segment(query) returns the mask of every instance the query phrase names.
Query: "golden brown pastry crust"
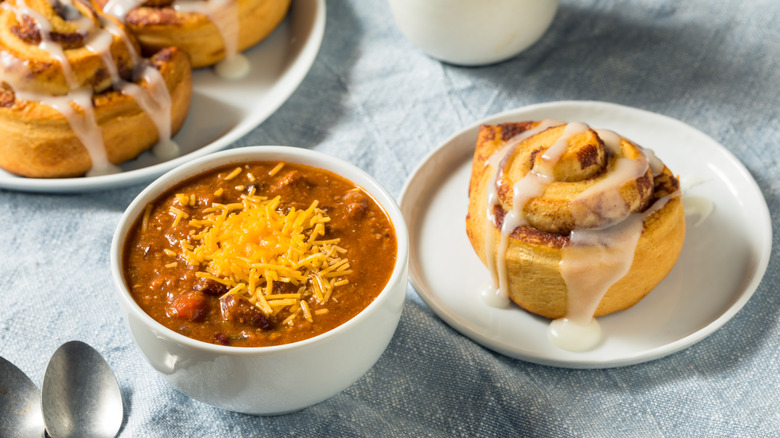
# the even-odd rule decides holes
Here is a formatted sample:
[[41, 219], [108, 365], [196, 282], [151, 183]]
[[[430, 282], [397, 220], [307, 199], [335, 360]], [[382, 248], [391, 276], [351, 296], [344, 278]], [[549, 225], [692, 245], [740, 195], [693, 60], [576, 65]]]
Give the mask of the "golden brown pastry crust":
[[[175, 11], [170, 5], [171, 2], [159, 1], [152, 3], [148, 2], [143, 6], [131, 10], [125, 18], [125, 24], [138, 40], [145, 55], [155, 52], [164, 47], [176, 46], [181, 48], [190, 55], [193, 68], [198, 68], [213, 65], [226, 57], [226, 46], [219, 29], [205, 14]], [[239, 30], [237, 40], [237, 51], [241, 52], [265, 39], [281, 22], [289, 9], [291, 0], [236, 0], [238, 5]], [[109, 0], [94, 0], [99, 7], [104, 7]]]
[[[0, 144], [0, 167], [8, 171], [22, 176], [44, 178], [71, 177], [82, 176], [92, 168], [92, 161], [88, 152], [74, 132], [65, 116], [53, 108], [37, 102], [15, 99], [13, 91], [6, 86], [0, 92], [3, 104], [0, 108], [0, 128], [5, 138]], [[134, 158], [157, 142], [159, 133], [155, 124], [147, 113], [142, 110], [133, 98], [118, 91], [110, 91], [94, 95], [93, 100], [95, 117], [101, 132], [109, 161], [115, 165]], [[161, 74], [171, 97], [171, 117], [172, 133], [176, 133], [181, 127], [187, 115], [191, 97], [192, 85], [191, 69], [186, 54], [176, 48], [168, 48], [151, 57], [152, 64]], [[143, 88], [149, 87], [149, 83], [142, 81], [139, 85]]]
[[[64, 2], [45, 0], [6, 0], [0, 12], [0, 44], [3, 59], [0, 68], [0, 127], [4, 137], [0, 145], [0, 168], [22, 176], [46, 178], [82, 176], [93, 167], [93, 158], [105, 155], [108, 162], [118, 164], [133, 158], [156, 143], [160, 134], [152, 115], [146, 114], [133, 97], [123, 92], [123, 88], [138, 86], [163, 110], [165, 100], [170, 97], [172, 105], [170, 109], [171, 131], [175, 133], [181, 126], [188, 111], [191, 94], [191, 69], [187, 55], [179, 49], [171, 48], [160, 51], [148, 62], [140, 58], [138, 45], [115, 18], [100, 15], [86, 2]], [[159, 73], [166, 89], [161, 93], [152, 91], [156, 87], [138, 73], [154, 67]], [[92, 145], [93, 156], [84, 145]], [[74, 133], [81, 130], [82, 138]]]
[[[533, 198], [525, 205], [524, 212], [529, 225], [517, 227], [510, 235], [506, 254], [508, 293], [510, 300], [530, 312], [552, 319], [564, 317], [567, 313], [567, 287], [560, 270], [563, 248], [568, 244], [573, 224], [571, 199], [591, 187], [610, 170], [610, 154], [604, 154], [604, 145], [595, 132], [590, 131], [570, 139], [568, 149], [555, 169], [557, 183], [547, 186], [542, 196]], [[671, 270], [681, 250], [685, 232], [684, 215], [680, 196], [673, 196], [662, 208], [646, 217], [630, 270], [627, 275], [611, 286], [599, 304], [594, 316], [601, 316], [633, 306], [655, 287]], [[486, 239], [499, 239], [499, 232], [494, 225], [487, 226], [487, 186], [493, 183], [495, 169], [489, 159], [517, 134], [538, 126], [540, 122], [522, 122], [481, 127], [474, 155], [469, 192], [469, 203], [466, 225], [467, 234], [474, 249], [485, 265], [488, 257], [496, 254], [486, 254]], [[506, 183], [497, 189], [499, 200], [494, 211], [499, 228], [512, 205], [511, 185], [522, 176], [561, 133], [563, 126], [549, 129], [528, 139], [505, 161]], [[678, 180], [665, 166], [660, 175], [653, 176], [651, 172], [622, 187], [620, 192], [630, 211], [641, 212], [658, 199], [679, 190]], [[630, 158], [636, 151], [629, 142], [622, 140], [620, 149]], [[599, 217], [590, 217], [589, 227], [604, 226]]]

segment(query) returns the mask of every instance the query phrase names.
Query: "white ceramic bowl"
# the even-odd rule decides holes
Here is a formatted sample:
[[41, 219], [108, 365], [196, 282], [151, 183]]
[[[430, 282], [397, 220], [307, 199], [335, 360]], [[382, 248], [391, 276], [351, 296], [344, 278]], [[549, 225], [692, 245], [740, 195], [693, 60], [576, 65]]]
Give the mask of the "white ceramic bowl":
[[541, 38], [552, 22], [558, 7], [558, 0], [389, 0], [390, 7], [400, 30], [405, 36], [432, 57], [454, 64], [472, 66], [496, 63], [517, 55]]
[[[276, 146], [257, 146], [226, 151], [203, 157], [168, 172], [143, 190], [129, 206], [121, 218], [112, 241], [110, 263], [122, 314], [136, 343], [151, 365], [166, 377], [173, 387], [195, 399], [226, 410], [262, 415], [270, 415], [291, 412], [313, 405], [338, 393], [363, 376], [377, 361], [389, 343], [399, 321], [407, 290], [408, 234], [404, 220], [395, 200], [376, 180], [352, 164], [318, 152], [299, 148]], [[361, 186], [376, 199], [390, 217], [397, 235], [397, 260], [389, 282], [375, 300], [354, 318], [330, 331], [310, 339], [284, 345], [252, 348], [215, 345], [188, 338], [167, 328], [153, 319], [140, 308], [130, 295], [123, 276], [122, 253], [128, 230], [143, 211], [146, 204], [180, 181], [216, 167], [243, 162], [267, 160], [293, 162], [329, 170]]]

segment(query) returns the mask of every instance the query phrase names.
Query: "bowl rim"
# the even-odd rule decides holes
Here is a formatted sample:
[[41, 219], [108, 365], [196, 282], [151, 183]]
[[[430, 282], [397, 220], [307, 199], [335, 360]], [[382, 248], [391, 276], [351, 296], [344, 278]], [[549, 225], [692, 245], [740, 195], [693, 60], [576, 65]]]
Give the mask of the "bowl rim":
[[[232, 356], [253, 356], [303, 348], [313, 343], [321, 342], [338, 335], [369, 316], [386, 301], [397, 283], [403, 281], [408, 264], [409, 254], [408, 230], [398, 203], [388, 190], [371, 175], [348, 161], [317, 151], [299, 147], [275, 145], [257, 145], [222, 151], [204, 156], [179, 166], [167, 172], [152, 182], [137, 195], [124, 211], [113, 233], [110, 249], [110, 266], [115, 292], [125, 308], [149, 328], [172, 341], [193, 349]], [[373, 301], [350, 319], [328, 331], [312, 337], [290, 343], [270, 346], [246, 347], [213, 344], [185, 336], [167, 327], [153, 318], [142, 309], [132, 297], [124, 280], [123, 253], [127, 234], [147, 204], [178, 183], [218, 167], [255, 161], [283, 160], [330, 171], [361, 187], [372, 196], [389, 217], [395, 229], [397, 245], [396, 260], [392, 273], [386, 284]]]

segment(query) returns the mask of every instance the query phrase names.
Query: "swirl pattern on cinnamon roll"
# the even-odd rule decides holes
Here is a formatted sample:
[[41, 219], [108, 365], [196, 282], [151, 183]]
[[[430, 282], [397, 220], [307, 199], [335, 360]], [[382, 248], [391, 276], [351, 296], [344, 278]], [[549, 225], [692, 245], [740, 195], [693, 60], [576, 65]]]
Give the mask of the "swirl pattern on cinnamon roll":
[[552, 121], [531, 121], [481, 126], [473, 161], [466, 229], [473, 247], [493, 277], [494, 300], [510, 300], [528, 311], [550, 319], [567, 318], [583, 322], [630, 307], [637, 303], [669, 273], [681, 250], [685, 232], [685, 223], [677, 178], [654, 154], [611, 131], [591, 129], [587, 124]]
[[6, 0], [0, 6], [0, 127], [5, 140], [0, 143], [0, 168], [22, 176], [48, 178], [117, 172], [116, 165], [133, 158], [153, 146], [160, 155], [175, 155], [176, 149], [170, 138], [182, 125], [188, 111], [191, 94], [191, 68], [186, 54], [175, 47], [162, 50], [149, 59], [139, 58], [137, 44], [115, 19], [97, 13], [87, 2], [79, 0]]
[[255, 45], [264, 39], [279, 25], [289, 9], [291, 0], [95, 0], [96, 4], [106, 12], [123, 21], [138, 40], [145, 54], [156, 51], [163, 47], [175, 46], [181, 48], [189, 54], [194, 69], [213, 65], [224, 59], [230, 59], [242, 51]]

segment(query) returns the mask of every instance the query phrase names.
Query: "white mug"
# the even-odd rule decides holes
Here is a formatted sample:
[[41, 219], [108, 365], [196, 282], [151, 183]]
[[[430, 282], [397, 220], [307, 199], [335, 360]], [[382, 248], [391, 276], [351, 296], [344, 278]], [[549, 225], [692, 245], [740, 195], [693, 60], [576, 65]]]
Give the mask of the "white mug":
[[506, 60], [520, 53], [541, 38], [552, 22], [558, 7], [558, 0], [389, 0], [390, 7], [401, 32], [430, 56], [449, 63], [467, 66], [486, 65]]

